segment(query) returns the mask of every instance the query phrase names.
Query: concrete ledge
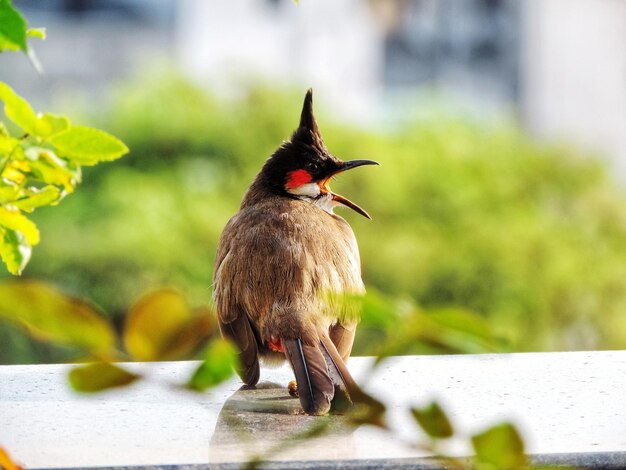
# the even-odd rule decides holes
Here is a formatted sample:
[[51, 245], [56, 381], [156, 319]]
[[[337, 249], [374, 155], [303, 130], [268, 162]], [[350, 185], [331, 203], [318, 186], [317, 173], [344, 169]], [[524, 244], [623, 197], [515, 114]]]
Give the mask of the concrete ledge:
[[[250, 456], [260, 454], [271, 461], [266, 468], [444, 468], [428, 459], [428, 453], [405, 444], [419, 440], [419, 431], [407, 412], [409, 406], [437, 399], [445, 406], [459, 434], [467, 436], [499, 421], [511, 420], [522, 430], [529, 453], [537, 464], [573, 465], [584, 468], [626, 468], [626, 351], [448, 356], [419, 356], [390, 358], [370, 375], [371, 358], [353, 358], [349, 363], [358, 381], [388, 404], [394, 437], [366, 426], [348, 433], [337, 416], [329, 417], [329, 435], [287, 448], [279, 442], [318, 423], [320, 419], [297, 414], [298, 401], [288, 397], [285, 386], [292, 377], [288, 368], [262, 370], [264, 384], [255, 390], [239, 390], [240, 384], [236, 378], [205, 394], [186, 393], [167, 385], [184, 382], [196, 364], [191, 362], [131, 364], [132, 368], [145, 374], [150, 379], [137, 385], [89, 397], [73, 394], [66, 385], [67, 365], [0, 366], [0, 444], [27, 468], [156, 468], [160, 469], [239, 468]], [[466, 439], [451, 440], [445, 450], [454, 456], [471, 455]]]
[[[438, 462], [428, 458], [406, 458], [404, 459], [374, 460], [369, 461], [361, 460], [347, 460], [343, 461], [329, 460], [277, 462], [269, 462], [263, 465], [262, 468], [277, 470], [289, 470], [293, 469], [312, 470], [383, 470], [391, 469], [396, 470], [445, 470], [453, 467], [447, 467]], [[626, 468], [626, 452], [612, 453], [554, 454], [531, 456], [531, 460], [534, 465], [574, 467], [578, 469], [594, 469], [621, 470]], [[170, 465], [162, 466], [122, 467], [103, 467], [98, 470], [135, 470], [139, 468], [146, 470], [241, 470], [241, 463], [220, 463], [218, 464]], [[51, 470], [65, 470], [60, 468]]]

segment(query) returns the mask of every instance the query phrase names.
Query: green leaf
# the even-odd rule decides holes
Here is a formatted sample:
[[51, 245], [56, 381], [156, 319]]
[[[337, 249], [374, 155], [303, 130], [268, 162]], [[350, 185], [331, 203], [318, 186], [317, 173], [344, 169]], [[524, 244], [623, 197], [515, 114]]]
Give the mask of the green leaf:
[[44, 27], [40, 27], [42, 28], [30, 28], [26, 31], [26, 35], [29, 37], [34, 37], [43, 40], [45, 40], [47, 36], [46, 28]]
[[136, 302], [131, 308], [126, 318], [123, 339], [126, 350], [136, 359], [144, 361], [179, 359], [195, 350], [202, 341], [206, 340], [212, 331], [212, 322], [208, 310], [192, 311], [185, 299], [179, 292], [171, 289], [162, 289], [146, 295]]
[[472, 436], [472, 442], [476, 456], [476, 460], [480, 463], [492, 465], [495, 469], [523, 469], [527, 467], [527, 461], [524, 451], [524, 443], [519, 433], [513, 424], [509, 423], [502, 423], [491, 428], [479, 434]]
[[69, 374], [69, 380], [70, 384], [75, 391], [86, 393], [93, 393], [116, 387], [127, 386], [141, 377], [120, 367], [110, 363], [92, 363], [72, 369]]
[[27, 242], [22, 234], [10, 229], [0, 227], [0, 256], [11, 274], [16, 275], [20, 275], [30, 259], [32, 251], [31, 245]]
[[61, 191], [55, 186], [49, 185], [41, 189], [35, 188], [29, 188], [25, 190], [20, 198], [10, 203], [16, 207], [27, 212], [33, 212], [35, 208], [53, 204], [60, 200], [61, 196]]
[[27, 242], [31, 245], [35, 245], [39, 243], [39, 232], [35, 224], [23, 215], [17, 209], [11, 210], [5, 207], [0, 207], [0, 226], [19, 232], [24, 235]]
[[411, 413], [421, 428], [431, 437], [436, 439], [443, 438], [450, 438], [453, 434], [453, 428], [445, 412], [437, 402], [433, 402], [423, 408], [419, 408], [415, 407], [411, 408]]
[[206, 358], [196, 370], [186, 386], [191, 389], [198, 391], [203, 391], [220, 383], [226, 380], [233, 374], [234, 368], [237, 358], [237, 354], [234, 347], [228, 342], [221, 337], [212, 341], [209, 346], [206, 353]]
[[93, 165], [101, 161], [109, 161], [117, 159], [128, 152], [128, 148], [120, 140], [101, 130], [83, 126], [72, 126], [67, 130], [58, 134], [53, 135], [49, 140], [51, 144], [55, 146], [60, 155], [70, 158], [83, 165]]
[[5, 50], [18, 50], [27, 51], [26, 32], [26, 22], [18, 10], [14, 8], [9, 0], [0, 0], [0, 51]]
[[38, 118], [29, 103], [12, 90], [13, 89], [4, 83], [0, 81], [0, 99], [4, 102], [5, 106], [4, 109], [7, 116], [24, 131], [31, 134], [37, 134]]
[[36, 338], [57, 343], [86, 349], [94, 354], [109, 353], [115, 348], [115, 334], [111, 325], [94, 306], [83, 301], [63, 294], [43, 283], [32, 281], [11, 281], [0, 283], [0, 316], [18, 324], [27, 329], [30, 334]]

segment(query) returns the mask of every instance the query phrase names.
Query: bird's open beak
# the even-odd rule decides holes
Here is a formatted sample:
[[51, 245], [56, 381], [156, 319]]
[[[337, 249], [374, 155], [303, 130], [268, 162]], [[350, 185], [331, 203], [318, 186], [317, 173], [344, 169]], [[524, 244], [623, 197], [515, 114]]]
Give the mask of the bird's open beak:
[[[342, 196], [334, 193], [326, 186], [328, 181], [327, 179], [323, 186], [330, 194], [333, 200], [352, 209], [358, 213], [369, 219], [371, 219], [370, 215], [363, 209], [353, 202]], [[340, 173], [360, 166], [369, 165], [379, 165], [378, 162], [370, 160], [351, 160], [342, 163], [341, 167], [335, 172], [333, 176]]]

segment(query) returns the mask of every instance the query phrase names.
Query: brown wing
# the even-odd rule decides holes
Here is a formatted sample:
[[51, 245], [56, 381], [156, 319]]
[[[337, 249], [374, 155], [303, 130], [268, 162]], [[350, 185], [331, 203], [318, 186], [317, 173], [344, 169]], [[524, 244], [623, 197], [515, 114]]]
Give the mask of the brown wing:
[[214, 274], [214, 290], [213, 294], [217, 309], [218, 324], [223, 337], [231, 341], [239, 351], [239, 363], [236, 367], [236, 371], [244, 383], [251, 386], [255, 385], [259, 381], [260, 371], [258, 353], [259, 345], [258, 334], [245, 312], [230, 294], [232, 286], [232, 280], [229, 274], [229, 261], [230, 247], [227, 241], [230, 237], [223, 237], [218, 244], [218, 250]]
[[244, 383], [250, 386], [254, 385], [259, 381], [260, 371], [258, 356], [258, 346], [257, 339], [252, 326], [248, 318], [242, 310], [234, 307], [227, 320], [218, 314], [218, 324], [223, 337], [233, 342], [239, 351], [239, 363], [236, 367], [236, 371]]
[[356, 328], [356, 324], [347, 325], [347, 326], [340, 323], [337, 323], [330, 327], [329, 334], [330, 338], [337, 350], [344, 363], [347, 363], [350, 356], [355, 336]]

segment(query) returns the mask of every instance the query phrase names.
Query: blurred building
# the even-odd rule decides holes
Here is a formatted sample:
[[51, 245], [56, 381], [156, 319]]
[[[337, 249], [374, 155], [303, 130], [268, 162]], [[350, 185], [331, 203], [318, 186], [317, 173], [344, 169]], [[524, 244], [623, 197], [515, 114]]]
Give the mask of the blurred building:
[[3, 57], [0, 75], [27, 96], [43, 101], [57, 90], [81, 90], [97, 95], [116, 80], [165, 57], [201, 83], [225, 93], [236, 93], [240, 84], [259, 79], [276, 86], [293, 85], [315, 88], [318, 100], [339, 114], [361, 122], [388, 122], [429, 109], [433, 103], [445, 104], [450, 110], [485, 119], [518, 114], [526, 128], [539, 137], [569, 141], [615, 158], [622, 175], [626, 178], [626, 32], [626, 2], [619, 0], [364, 0], [300, 0], [296, 6], [293, 0], [230, 0], [224, 3], [198, 0], [15, 0], [33, 25], [48, 26], [49, 40], [35, 45], [47, 74], [39, 80], [21, 57]]
[[525, 0], [523, 12], [521, 79], [522, 87], [521, 106], [524, 125], [535, 135], [564, 141], [604, 153], [615, 160], [617, 175], [626, 182], [626, 2], [621, 0]]

